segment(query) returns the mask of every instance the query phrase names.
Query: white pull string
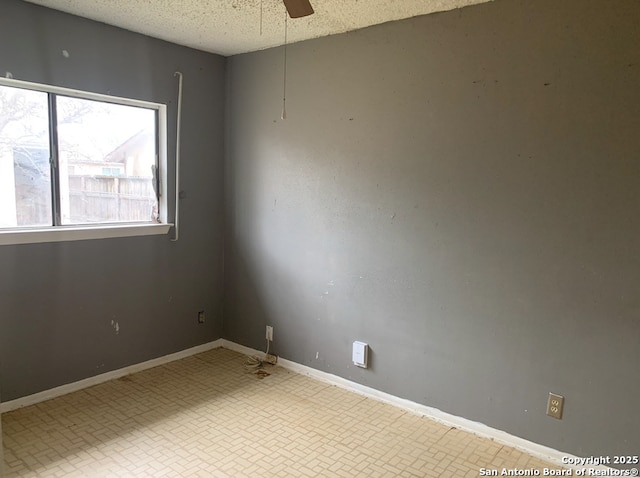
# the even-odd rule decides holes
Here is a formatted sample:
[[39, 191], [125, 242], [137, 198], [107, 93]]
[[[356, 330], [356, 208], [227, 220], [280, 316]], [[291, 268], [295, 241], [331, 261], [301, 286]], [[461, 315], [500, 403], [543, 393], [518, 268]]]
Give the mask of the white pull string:
[[284, 60], [283, 83], [283, 102], [281, 119], [284, 120], [286, 119], [286, 97], [287, 75], [287, 52], [288, 30], [288, 14], [285, 9], [285, 27], [284, 50]]

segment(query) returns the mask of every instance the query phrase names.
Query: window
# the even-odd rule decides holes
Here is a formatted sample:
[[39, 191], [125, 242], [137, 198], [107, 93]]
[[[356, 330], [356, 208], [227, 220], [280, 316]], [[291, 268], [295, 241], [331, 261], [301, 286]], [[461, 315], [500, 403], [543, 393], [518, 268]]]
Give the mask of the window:
[[113, 168], [107, 167], [103, 167], [102, 170], [102, 175], [109, 176], [119, 176], [123, 173], [121, 173], [121, 169], [117, 167], [111, 167]]
[[[165, 225], [164, 234], [169, 230], [166, 222], [166, 146], [165, 105], [94, 94], [0, 78], [0, 234], [30, 231], [49, 232], [57, 230], [106, 229], [115, 227]], [[130, 227], [131, 235], [158, 233], [162, 232], [136, 232]], [[0, 244], [14, 242], [5, 238], [0, 237]], [[42, 238], [28, 242], [43, 242]]]

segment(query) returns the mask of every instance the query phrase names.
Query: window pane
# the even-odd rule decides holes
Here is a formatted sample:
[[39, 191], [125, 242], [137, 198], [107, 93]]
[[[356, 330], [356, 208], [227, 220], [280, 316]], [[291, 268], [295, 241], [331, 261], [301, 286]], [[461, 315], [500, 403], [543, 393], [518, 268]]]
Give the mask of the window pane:
[[57, 96], [58, 135], [60, 160], [60, 183], [62, 224], [72, 224], [157, 221], [158, 211], [154, 178], [156, 163], [156, 114], [154, 110], [61, 96]]
[[13, 87], [0, 86], [0, 227], [35, 226], [52, 226], [50, 169], [49, 160], [48, 117], [47, 94]]

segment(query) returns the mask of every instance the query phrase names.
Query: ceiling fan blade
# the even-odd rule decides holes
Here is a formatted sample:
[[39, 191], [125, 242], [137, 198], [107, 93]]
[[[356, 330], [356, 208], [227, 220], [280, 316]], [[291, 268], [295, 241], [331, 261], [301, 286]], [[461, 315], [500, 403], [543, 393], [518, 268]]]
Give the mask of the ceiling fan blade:
[[283, 0], [290, 17], [293, 18], [298, 18], [310, 15], [314, 13], [314, 11], [309, 1], [310, 0]]

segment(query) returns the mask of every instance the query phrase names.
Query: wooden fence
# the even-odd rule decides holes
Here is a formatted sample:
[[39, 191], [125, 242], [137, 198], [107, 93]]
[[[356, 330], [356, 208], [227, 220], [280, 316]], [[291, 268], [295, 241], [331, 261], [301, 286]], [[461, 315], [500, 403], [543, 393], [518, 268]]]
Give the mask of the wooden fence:
[[69, 175], [69, 181], [70, 223], [119, 222], [152, 221], [157, 207], [151, 178], [98, 176]]

